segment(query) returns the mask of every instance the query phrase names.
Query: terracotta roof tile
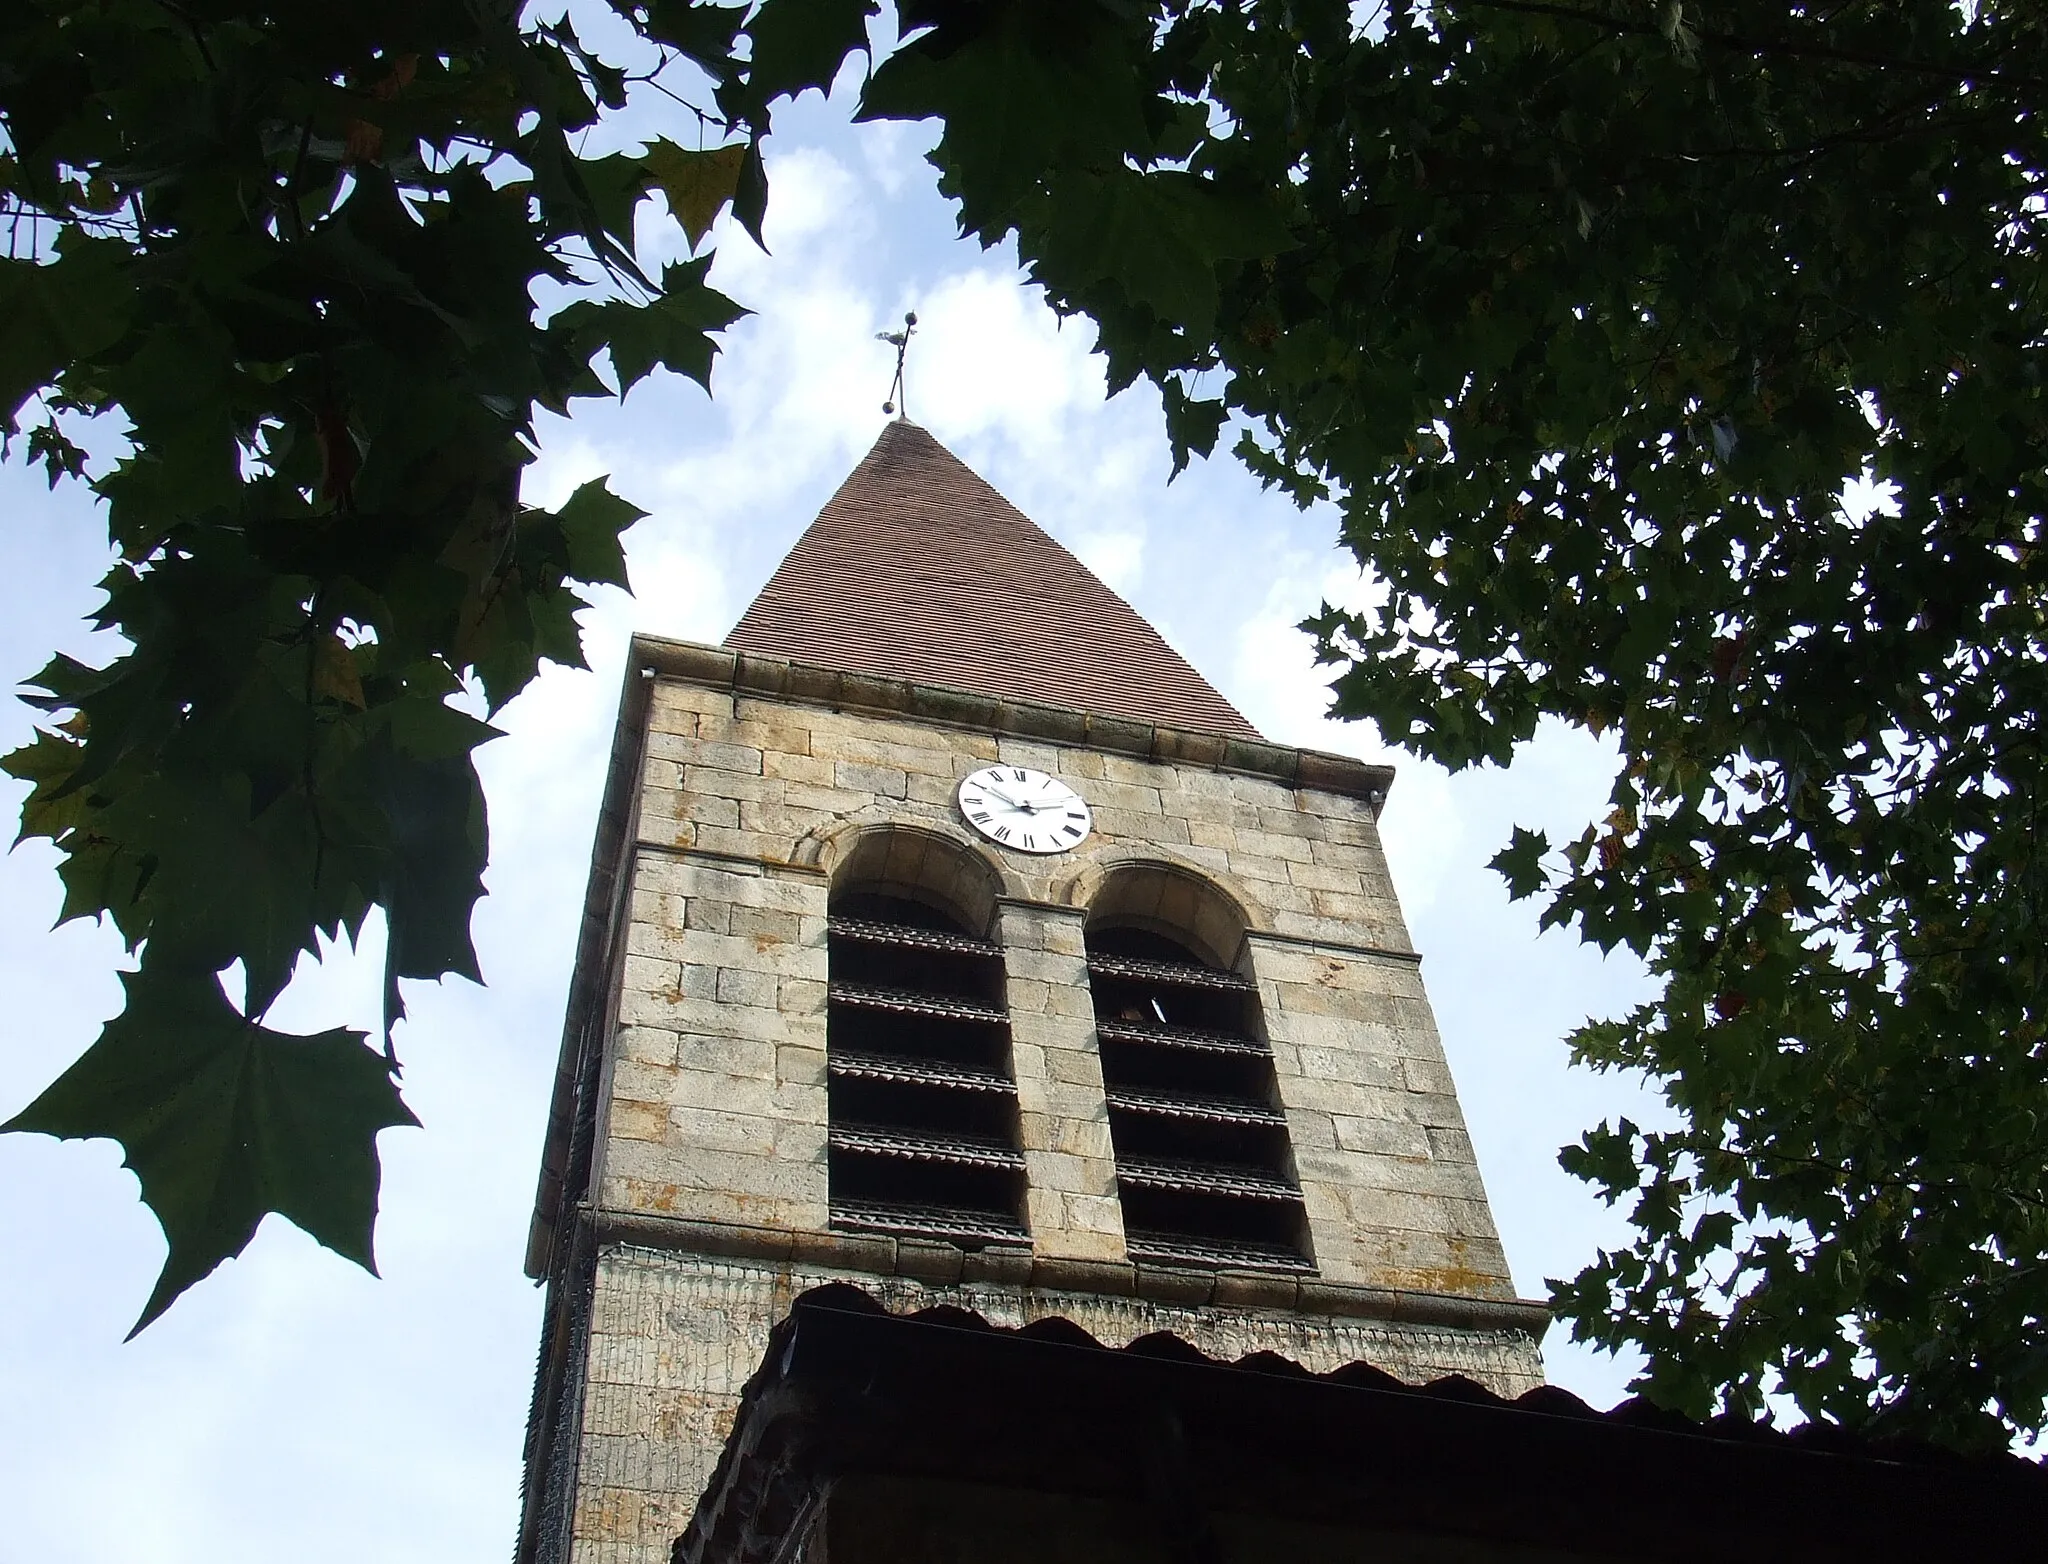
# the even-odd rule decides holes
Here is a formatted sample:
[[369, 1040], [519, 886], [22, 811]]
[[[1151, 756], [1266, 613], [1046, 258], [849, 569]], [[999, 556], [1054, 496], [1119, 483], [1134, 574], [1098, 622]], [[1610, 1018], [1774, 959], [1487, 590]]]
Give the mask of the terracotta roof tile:
[[900, 420], [892, 423], [798, 541], [724, 642], [733, 650], [1013, 699], [1047, 703], [1117, 718], [1258, 738], [1256, 730], [1119, 596], [919, 426]]

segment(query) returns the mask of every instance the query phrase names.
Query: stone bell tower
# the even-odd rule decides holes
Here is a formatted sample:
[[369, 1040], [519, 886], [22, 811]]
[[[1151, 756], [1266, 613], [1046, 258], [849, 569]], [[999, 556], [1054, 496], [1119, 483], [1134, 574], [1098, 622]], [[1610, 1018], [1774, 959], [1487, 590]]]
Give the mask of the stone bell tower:
[[743, 1385], [796, 1294], [849, 1282], [893, 1312], [949, 1303], [1006, 1326], [1059, 1315], [1111, 1346], [1165, 1331], [1217, 1358], [1269, 1351], [1320, 1372], [1360, 1360], [1413, 1382], [1459, 1373], [1510, 1396], [1541, 1382], [1542, 1306], [1516, 1300], [1377, 834], [1389, 769], [1268, 743], [1125, 603], [916, 425], [892, 422], [719, 648], [637, 637], [610, 762], [527, 1263], [548, 1289], [518, 1557], [533, 1564], [662, 1564], [719, 1459]]

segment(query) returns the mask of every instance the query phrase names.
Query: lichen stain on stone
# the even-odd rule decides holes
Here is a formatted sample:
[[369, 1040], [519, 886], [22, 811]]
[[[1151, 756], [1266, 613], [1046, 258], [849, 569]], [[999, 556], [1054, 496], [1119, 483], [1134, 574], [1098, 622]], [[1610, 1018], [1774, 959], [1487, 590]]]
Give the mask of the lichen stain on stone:
[[1501, 1276], [1466, 1263], [1468, 1245], [1464, 1239], [1452, 1236], [1444, 1240], [1452, 1258], [1446, 1265], [1397, 1268], [1386, 1270], [1381, 1284], [1404, 1290], [1493, 1298], [1509, 1296], [1510, 1292]]
[[1470, 1266], [1452, 1266], [1414, 1268], [1388, 1272], [1386, 1284], [1396, 1289], [1489, 1298], [1503, 1295], [1500, 1278]]

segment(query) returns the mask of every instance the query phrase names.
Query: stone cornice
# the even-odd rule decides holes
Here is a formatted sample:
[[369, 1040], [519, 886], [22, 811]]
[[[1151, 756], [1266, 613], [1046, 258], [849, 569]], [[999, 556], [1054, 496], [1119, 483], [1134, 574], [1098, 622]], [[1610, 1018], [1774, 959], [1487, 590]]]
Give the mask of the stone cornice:
[[899, 716], [981, 732], [1001, 733], [1173, 764], [1192, 765], [1264, 778], [1292, 786], [1364, 799], [1377, 819], [1392, 783], [1394, 768], [1349, 757], [1212, 733], [1103, 717], [1056, 706], [1001, 700], [960, 690], [839, 671], [798, 662], [756, 657], [706, 645], [636, 634], [630, 653], [635, 666], [659, 675], [740, 694], [858, 712]]
[[1277, 1273], [1163, 1268], [1117, 1262], [1037, 1257], [1022, 1249], [965, 1250], [944, 1242], [870, 1234], [789, 1231], [586, 1207], [579, 1209], [599, 1245], [612, 1245], [911, 1278], [940, 1285], [980, 1282], [1045, 1291], [1132, 1297], [1185, 1306], [1239, 1307], [1491, 1332], [1512, 1332], [1540, 1338], [1552, 1319], [1546, 1303], [1347, 1284]]

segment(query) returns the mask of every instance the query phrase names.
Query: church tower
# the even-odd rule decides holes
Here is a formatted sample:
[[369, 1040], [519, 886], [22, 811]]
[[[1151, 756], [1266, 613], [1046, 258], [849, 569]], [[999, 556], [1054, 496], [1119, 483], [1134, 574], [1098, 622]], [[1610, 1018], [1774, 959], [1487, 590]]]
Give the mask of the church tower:
[[1269, 1351], [1320, 1373], [1360, 1360], [1412, 1383], [1458, 1373], [1508, 1397], [1540, 1384], [1543, 1306], [1516, 1300], [1377, 834], [1390, 769], [1268, 743], [1125, 602], [915, 424], [893, 422], [718, 647], [635, 638], [599, 825], [527, 1264], [547, 1285], [547, 1316], [528, 1442], [521, 1564], [663, 1564], [721, 1455], [744, 1384], [798, 1294], [847, 1282], [895, 1313], [949, 1303], [1001, 1326], [1060, 1316], [1112, 1347], [1163, 1331], [1224, 1360]]

